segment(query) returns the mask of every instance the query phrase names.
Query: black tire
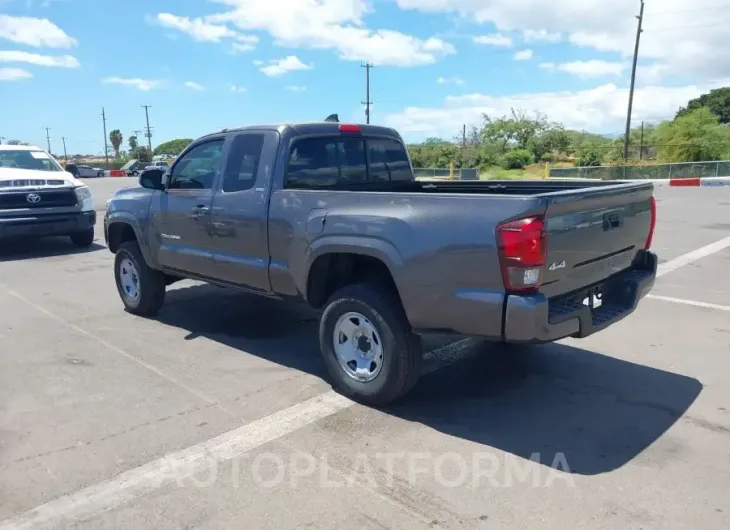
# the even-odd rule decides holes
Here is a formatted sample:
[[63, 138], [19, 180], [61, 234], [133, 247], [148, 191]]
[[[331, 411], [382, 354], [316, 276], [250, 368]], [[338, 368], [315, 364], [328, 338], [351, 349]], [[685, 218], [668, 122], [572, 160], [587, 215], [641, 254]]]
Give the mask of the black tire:
[[83, 248], [90, 247], [93, 243], [95, 235], [93, 226], [92, 227], [83, 232], [75, 233], [70, 236], [71, 241], [75, 246]]
[[139, 175], [138, 170], [137, 172], [136, 170], [132, 172], [132, 175], [133, 177], [137, 177]]
[[[343, 287], [331, 297], [321, 318], [319, 332], [320, 347], [334, 387], [339, 392], [357, 401], [372, 405], [385, 405], [398, 399], [410, 391], [420, 377], [423, 355], [420, 337], [413, 333], [400, 301], [395, 293], [376, 283], [361, 283]], [[350, 376], [342, 367], [336, 357], [333, 338], [336, 323], [340, 317], [349, 312], [356, 312], [367, 318], [375, 327], [382, 341], [383, 353], [383, 368], [371, 382], [361, 382]]]
[[[166, 289], [166, 280], [164, 274], [148, 266], [136, 241], [129, 241], [122, 244], [118, 249], [115, 256], [114, 273], [117, 289], [127, 311], [133, 314], [147, 317], [156, 315], [164, 304]], [[137, 272], [139, 295], [135, 298], [129, 297], [122, 287], [120, 279], [121, 265], [125, 259], [130, 259]]]

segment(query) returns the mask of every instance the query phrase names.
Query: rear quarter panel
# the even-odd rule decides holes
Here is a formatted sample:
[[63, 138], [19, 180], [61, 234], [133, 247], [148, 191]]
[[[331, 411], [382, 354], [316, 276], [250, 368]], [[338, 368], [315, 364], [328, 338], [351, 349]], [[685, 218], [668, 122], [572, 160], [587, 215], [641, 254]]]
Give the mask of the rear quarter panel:
[[[390, 269], [412, 326], [419, 329], [455, 330], [464, 333], [478, 329], [483, 336], [485, 319], [494, 322], [495, 336], [500, 336], [504, 291], [495, 242], [495, 226], [506, 219], [541, 213], [542, 202], [531, 198], [481, 195], [449, 195], [346, 191], [286, 190], [278, 188], [272, 192], [269, 215], [269, 237], [272, 288], [280, 294], [305, 295], [309, 268], [317, 257], [328, 252], [349, 252], [366, 254], [381, 259]], [[495, 299], [494, 314], [473, 313], [471, 304], [474, 300], [483, 309], [485, 297]]]

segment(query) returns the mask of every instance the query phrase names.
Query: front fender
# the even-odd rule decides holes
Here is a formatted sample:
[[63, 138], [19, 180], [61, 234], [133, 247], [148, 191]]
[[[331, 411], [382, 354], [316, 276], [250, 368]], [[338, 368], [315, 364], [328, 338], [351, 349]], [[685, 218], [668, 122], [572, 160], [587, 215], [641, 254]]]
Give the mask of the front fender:
[[125, 224], [131, 227], [137, 240], [141, 251], [148, 265], [152, 267], [156, 267], [156, 262], [152, 255], [148, 244], [147, 231], [143, 229], [138, 219], [132, 213], [123, 211], [113, 211], [108, 214], [105, 221], [106, 225], [105, 230], [107, 234], [111, 232], [112, 226], [116, 224]]

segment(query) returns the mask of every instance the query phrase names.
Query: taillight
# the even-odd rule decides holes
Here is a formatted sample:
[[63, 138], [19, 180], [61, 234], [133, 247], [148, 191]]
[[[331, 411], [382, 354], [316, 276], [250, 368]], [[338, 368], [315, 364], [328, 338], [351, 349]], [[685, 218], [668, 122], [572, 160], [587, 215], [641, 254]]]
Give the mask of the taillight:
[[656, 201], [653, 195], [650, 199], [650, 211], [651, 215], [649, 233], [645, 245], [645, 250], [649, 250], [652, 244], [656, 223], [657, 214], [656, 209]]
[[504, 223], [498, 226], [496, 231], [499, 255], [505, 289], [512, 291], [533, 291], [539, 289], [542, 278], [542, 273], [546, 259], [546, 238], [544, 220], [538, 217], [532, 217]]
[[361, 133], [361, 128], [358, 126], [360, 125], [352, 124], [341, 124], [338, 128], [339, 132]]

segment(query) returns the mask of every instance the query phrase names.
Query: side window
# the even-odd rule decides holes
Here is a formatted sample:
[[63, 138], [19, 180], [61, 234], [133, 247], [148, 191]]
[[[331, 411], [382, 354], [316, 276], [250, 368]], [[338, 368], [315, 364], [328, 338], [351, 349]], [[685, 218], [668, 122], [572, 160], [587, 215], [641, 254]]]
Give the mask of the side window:
[[264, 144], [264, 134], [239, 134], [233, 140], [227, 162], [223, 179], [223, 184], [222, 188], [224, 192], [234, 192], [246, 190], [252, 188], [255, 184], [256, 178]]
[[170, 182], [169, 189], [211, 189], [221, 161], [224, 140], [220, 138], [196, 146], [182, 156], [174, 167]]
[[370, 175], [370, 179], [377, 182], [402, 181], [411, 181], [413, 177], [406, 151], [402, 144], [392, 139], [369, 139], [367, 142], [368, 156], [368, 167]]
[[344, 184], [367, 181], [367, 171], [363, 139], [354, 138], [325, 137], [304, 138], [295, 142], [290, 153], [287, 169], [286, 188], [326, 188]]

